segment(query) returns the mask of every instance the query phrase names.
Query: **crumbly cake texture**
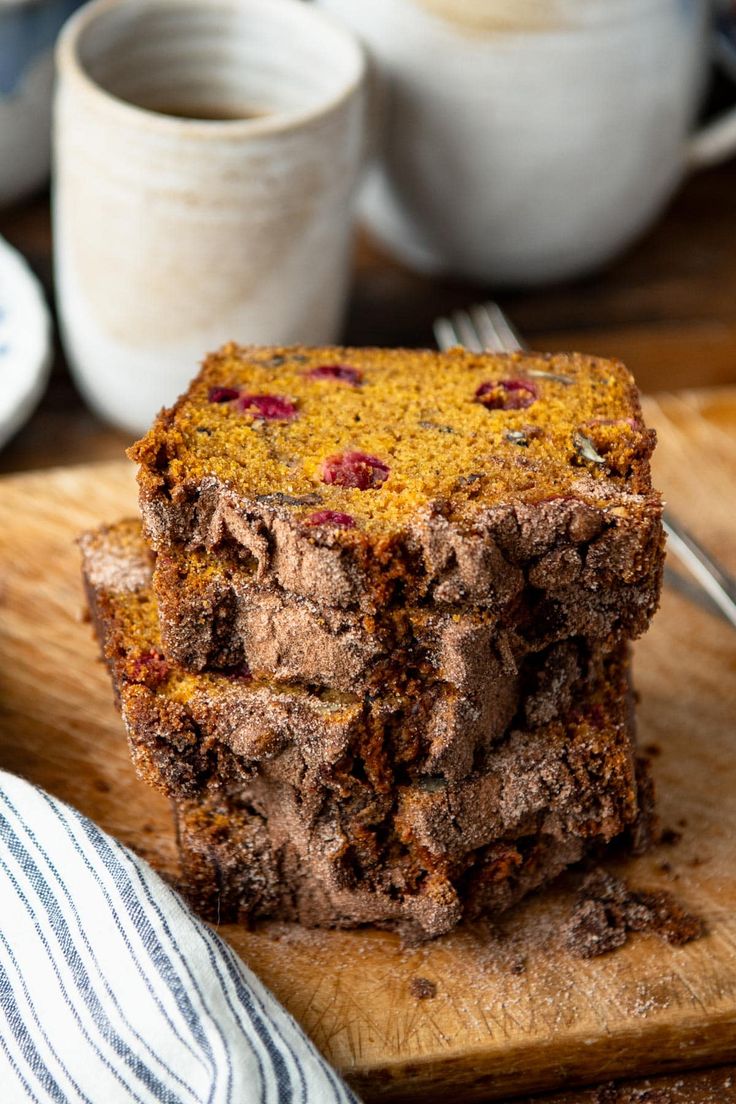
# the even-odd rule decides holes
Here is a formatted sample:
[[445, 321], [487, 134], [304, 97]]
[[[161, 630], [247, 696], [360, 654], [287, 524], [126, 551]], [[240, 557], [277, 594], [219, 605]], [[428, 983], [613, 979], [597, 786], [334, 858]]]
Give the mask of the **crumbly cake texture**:
[[[420, 742], [424, 723], [408, 728], [384, 723], [380, 709], [344, 695], [260, 683], [243, 672], [192, 675], [169, 662], [160, 647], [155, 603], [150, 586], [151, 558], [134, 524], [91, 533], [82, 539], [85, 578], [93, 614], [124, 717], [136, 767], [143, 778], [173, 797], [186, 812], [180, 828], [184, 856], [190, 855], [195, 899], [206, 900], [208, 878], [230, 876], [240, 888], [229, 894], [240, 913], [296, 915], [306, 923], [379, 924], [432, 935], [446, 931], [474, 910], [503, 908], [577, 859], [591, 846], [635, 826], [640, 808], [634, 758], [633, 716], [624, 648], [601, 659], [598, 670], [574, 695], [564, 717], [525, 727], [515, 724], [498, 745], [475, 747], [462, 779], [423, 774], [427, 759]], [[223, 839], [224, 853], [213, 852], [211, 829], [194, 830], [213, 803], [219, 809], [216, 836]], [[274, 886], [258, 902], [245, 883]], [[223, 809], [238, 810], [226, 832]], [[456, 724], [456, 741], [462, 743], [464, 726]]]
[[374, 612], [409, 603], [480, 607], [496, 616], [514, 608], [530, 589], [567, 588], [567, 600], [593, 605], [602, 592], [620, 612], [626, 635], [641, 633], [657, 604], [663, 557], [660, 497], [651, 489], [649, 462], [655, 434], [644, 427], [634, 380], [619, 362], [573, 354], [556, 356], [369, 349], [245, 348], [230, 344], [208, 359], [186, 393], [128, 453], [139, 464], [140, 506], [153, 548], [227, 549], [260, 584], [269, 583], [323, 605]]
[[382, 808], [379, 794], [344, 793], [328, 788], [294, 787], [272, 776], [268, 764], [248, 781], [231, 775], [230, 783], [206, 787], [200, 799], [176, 803], [185, 884], [198, 906], [211, 916], [217, 911], [222, 919], [277, 915], [312, 925], [349, 927], [370, 923], [430, 937], [447, 932], [463, 919], [485, 912], [500, 912], [580, 858], [634, 827], [643, 817], [635, 780], [631, 733], [622, 736], [616, 750], [599, 746], [612, 734], [591, 736], [590, 714], [573, 735], [568, 730], [519, 733], [498, 750], [484, 772], [460, 783], [437, 787], [399, 786]]
[[667, 891], [643, 891], [629, 887], [626, 882], [598, 867], [591, 870], [584, 879], [579, 890], [578, 900], [565, 926], [565, 943], [571, 952], [580, 958], [591, 958], [611, 952], [626, 943], [631, 932], [652, 932], [673, 945], [680, 946], [702, 936], [706, 930], [704, 921], [698, 916], [689, 912]]
[[[175, 812], [182, 869], [181, 890], [198, 913], [215, 923], [238, 922], [247, 924], [256, 919], [273, 917], [296, 921], [307, 927], [351, 928], [367, 924], [397, 930], [412, 941], [445, 933], [464, 919], [505, 911], [528, 893], [550, 881], [569, 866], [579, 861], [592, 845], [577, 837], [565, 841], [541, 836], [501, 842], [480, 850], [458, 876], [459, 894], [452, 885], [424, 885], [421, 892], [402, 892], [399, 885], [388, 883], [384, 891], [336, 874], [325, 860], [317, 864], [328, 868], [325, 875], [305, 861], [291, 842], [272, 830], [273, 820], [252, 808], [215, 801], [176, 803]], [[402, 881], [398, 871], [393, 883]]]
[[296, 826], [282, 799], [273, 804], [263, 800], [263, 792], [211, 793], [202, 800], [174, 802], [182, 871], [181, 888], [197, 911], [214, 922], [248, 922], [260, 918], [276, 917], [299, 922], [308, 927], [355, 927], [367, 924], [396, 929], [411, 940], [432, 937], [451, 930], [459, 921], [505, 912], [528, 893], [552, 881], [568, 867], [588, 856], [604, 857], [612, 846], [620, 853], [622, 846], [637, 853], [649, 846], [657, 827], [647, 761], [637, 760], [638, 803], [635, 820], [610, 845], [602, 836], [546, 833], [543, 822], [537, 832], [506, 837], [439, 861], [434, 856], [414, 858], [396, 847], [388, 863], [372, 865], [366, 873], [334, 848], [334, 839], [344, 837], [343, 825], [334, 812], [321, 821], [305, 853], [303, 828]]
[[634, 588], [596, 589], [592, 584], [586, 596], [564, 576], [531, 570], [531, 584], [504, 618], [482, 609], [458, 611], [432, 605], [397, 605], [378, 616], [319, 604], [272, 585], [260, 584], [231, 555], [172, 549], [157, 554], [153, 579], [164, 651], [179, 665], [195, 671], [247, 665], [253, 674], [359, 694], [394, 685], [410, 671], [423, 679], [442, 679], [472, 699], [497, 688], [502, 681], [517, 680], [525, 664], [543, 670], [578, 663], [576, 655], [585, 644], [605, 651], [647, 624], [652, 601]]
[[[293, 746], [305, 762], [292, 768], [299, 773], [333, 771], [345, 756], [362, 761], [370, 775], [381, 775], [390, 789], [393, 771], [411, 778], [439, 774], [451, 781], [466, 777], [486, 751], [503, 737], [512, 723], [525, 728], [553, 721], [602, 677], [610, 649], [590, 648], [581, 640], [562, 641], [517, 664], [507, 644], [499, 655], [484, 625], [464, 626], [448, 616], [440, 632], [428, 633], [414, 666], [385, 667], [384, 681], [365, 693], [268, 678], [268, 660], [274, 661], [271, 673], [290, 674], [286, 663], [276, 663], [271, 648], [283, 644], [283, 634], [275, 637], [267, 620], [263, 627], [261, 658], [266, 670], [255, 673], [239, 663], [228, 671], [194, 673], [171, 662], [160, 637], [156, 603], [150, 583], [153, 560], [136, 521], [127, 521], [82, 537], [83, 567], [89, 596], [131, 736], [131, 747], [138, 770], [157, 786], [176, 794], [198, 791], [216, 747], [225, 746], [245, 760], [264, 758]], [[301, 643], [306, 652], [302, 669], [320, 641], [313, 631]]]

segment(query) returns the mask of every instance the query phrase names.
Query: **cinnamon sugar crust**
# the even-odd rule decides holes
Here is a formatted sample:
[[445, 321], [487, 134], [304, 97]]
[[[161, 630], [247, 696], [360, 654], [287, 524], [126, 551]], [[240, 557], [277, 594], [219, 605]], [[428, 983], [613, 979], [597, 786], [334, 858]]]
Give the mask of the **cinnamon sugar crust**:
[[157, 555], [153, 581], [164, 649], [181, 666], [196, 671], [246, 664], [255, 675], [362, 693], [396, 683], [397, 673], [411, 668], [425, 678], [440, 678], [472, 697], [484, 684], [515, 676], [526, 657], [555, 645], [560, 652], [579, 639], [605, 650], [645, 629], [658, 591], [658, 579], [652, 579], [649, 586], [596, 586], [593, 566], [584, 582], [581, 561], [561, 554], [541, 558], [530, 570], [523, 590], [501, 613], [482, 608], [457, 610], [431, 604], [389, 606], [378, 615], [332, 607], [286, 592], [276, 584], [260, 583], [236, 559], [221, 551], [217, 554], [170, 549]]
[[[356, 927], [368, 924], [400, 931], [406, 939], [432, 938], [452, 930], [462, 920], [503, 913], [530, 892], [546, 884], [587, 855], [603, 855], [607, 840], [591, 831], [581, 834], [557, 826], [551, 833], [543, 817], [528, 821], [523, 835], [511, 827], [504, 836], [442, 856], [408, 845], [389, 824], [384, 845], [370, 853], [358, 831], [359, 847], [352, 838], [350, 824], [334, 802], [326, 802], [314, 822], [306, 825], [287, 787], [272, 788], [261, 778], [253, 787], [207, 793], [203, 800], [174, 802], [182, 866], [182, 888], [196, 909], [210, 920], [244, 922], [269, 917], [298, 921], [308, 927]], [[637, 819], [648, 819], [649, 809], [637, 809]]]
[[[193, 673], [170, 661], [161, 641], [156, 603], [150, 583], [153, 560], [134, 521], [100, 529], [81, 538], [84, 571], [90, 603], [129, 729], [134, 735], [131, 746], [138, 769], [160, 788], [168, 789], [167, 770], [171, 772], [173, 792], [197, 787], [207, 750], [216, 740], [247, 762], [281, 754], [296, 741], [314, 771], [347, 756], [361, 756], [370, 764], [387, 758], [409, 777], [439, 774], [451, 781], [466, 777], [487, 749], [503, 738], [513, 721], [525, 728], [554, 720], [590, 687], [600, 682], [613, 647], [590, 648], [583, 640], [566, 640], [517, 662], [508, 646], [501, 656], [492, 648], [489, 632], [465, 627], [451, 617], [414, 666], [389, 667], [390, 675], [362, 692], [359, 685], [351, 691], [273, 677], [238, 666], [226, 671]], [[313, 656], [319, 640], [311, 633], [305, 641]], [[130, 576], [120, 569], [128, 557]], [[168, 745], [160, 733], [171, 733]]]
[[[155, 602], [144, 574], [140, 536], [133, 525], [99, 531], [82, 539], [86, 581], [93, 614], [121, 705], [136, 768], [142, 778], [171, 795], [187, 815], [181, 831], [183, 854], [200, 856], [190, 862], [194, 898], [208, 909], [207, 877], [231, 877], [227, 908], [255, 915], [295, 915], [307, 923], [350, 925], [371, 922], [436, 936], [475, 911], [502, 909], [604, 840], [613, 839], [635, 824], [639, 810], [626, 650], [620, 647], [598, 661], [595, 674], [573, 693], [564, 715], [530, 724], [518, 709], [508, 733], [497, 742], [473, 739], [463, 775], [430, 773], [422, 723], [413, 730], [386, 721], [387, 705], [338, 694], [256, 682], [240, 672], [191, 674], [175, 667], [159, 647]], [[454, 751], [468, 743], [469, 725], [457, 723], [450, 762], [463, 761]], [[215, 835], [226, 850], [219, 856], [207, 819], [213, 802], [219, 810]], [[124, 569], [126, 547], [132, 575]]]

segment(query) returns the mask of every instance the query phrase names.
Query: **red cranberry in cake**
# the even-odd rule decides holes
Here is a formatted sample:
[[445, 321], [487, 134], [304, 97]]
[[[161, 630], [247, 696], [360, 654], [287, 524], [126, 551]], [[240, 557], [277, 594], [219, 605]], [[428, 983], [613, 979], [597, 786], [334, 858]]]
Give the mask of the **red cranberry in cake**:
[[386, 481], [390, 470], [387, 464], [379, 458], [359, 451], [349, 451], [344, 453], [331, 456], [325, 460], [322, 469], [322, 481], [327, 484], [362, 490], [377, 489]]
[[514, 379], [503, 379], [496, 381], [486, 381], [478, 387], [475, 393], [476, 400], [489, 409], [512, 410], [526, 409], [536, 401], [538, 394], [536, 386], [530, 380]]
[[295, 417], [297, 413], [297, 409], [294, 403], [282, 396], [270, 394], [242, 394], [238, 402], [238, 409], [245, 413], [250, 413], [258, 418], [269, 421], [280, 421], [289, 420]]
[[208, 399], [210, 403], [221, 404], [231, 402], [238, 398], [240, 393], [238, 389], [225, 386], [215, 386], [209, 389]]
[[341, 364], [326, 364], [317, 366], [307, 371], [305, 374], [308, 379], [317, 380], [330, 380], [347, 383], [354, 386], [359, 385], [362, 381], [363, 377], [363, 373], [358, 369], [349, 365]]
[[317, 511], [310, 515], [305, 520], [307, 525], [312, 526], [327, 526], [340, 529], [351, 529], [355, 527], [356, 523], [354, 518], [348, 514], [343, 512], [327, 509]]

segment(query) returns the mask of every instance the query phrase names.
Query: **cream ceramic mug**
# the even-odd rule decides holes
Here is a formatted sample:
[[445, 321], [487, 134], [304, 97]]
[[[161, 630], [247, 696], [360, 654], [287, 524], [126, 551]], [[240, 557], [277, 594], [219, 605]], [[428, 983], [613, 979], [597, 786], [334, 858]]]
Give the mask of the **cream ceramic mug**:
[[349, 282], [352, 199], [363, 157], [364, 56], [356, 40], [327, 15], [297, 0], [92, 0], [68, 22], [57, 47], [58, 87], [55, 114], [55, 173], [53, 202], [57, 298], [64, 345], [75, 379], [91, 406], [107, 419], [134, 433], [144, 430], [160, 406], [173, 401], [191, 377], [202, 354], [230, 339], [248, 343], [328, 343], [337, 337]]
[[701, 0], [319, 0], [363, 38], [375, 63], [382, 102], [379, 150], [362, 198], [362, 212], [375, 235], [402, 259], [423, 271], [448, 271], [499, 284], [531, 284], [579, 275], [610, 259], [652, 222], [689, 168], [710, 163], [736, 150], [736, 112], [693, 135], [693, 123], [703, 90], [709, 55], [709, 2]]

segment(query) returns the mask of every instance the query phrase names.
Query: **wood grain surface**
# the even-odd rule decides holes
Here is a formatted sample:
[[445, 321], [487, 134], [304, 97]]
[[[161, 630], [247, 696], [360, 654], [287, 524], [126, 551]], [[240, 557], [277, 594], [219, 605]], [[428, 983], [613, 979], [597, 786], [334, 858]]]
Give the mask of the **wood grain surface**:
[[[683, 948], [673, 948], [653, 936], [634, 936], [626, 948], [594, 961], [577, 961], [560, 944], [560, 926], [570, 907], [572, 886], [564, 883], [515, 911], [498, 931], [476, 925], [419, 948], [403, 949], [390, 934], [307, 932], [291, 925], [267, 924], [250, 933], [233, 926], [220, 929], [367, 1100], [486, 1100], [728, 1060], [736, 1051], [736, 632], [708, 613], [668, 591], [653, 629], [636, 648], [636, 679], [641, 692], [640, 740], [657, 751], [654, 765], [664, 823], [682, 830], [682, 840], [617, 868], [638, 888], [667, 888], [708, 922], [708, 936]], [[0, 766], [21, 773], [77, 806], [167, 874], [175, 874], [175, 855], [167, 802], [135, 780], [106, 676], [82, 613], [75, 534], [81, 529], [135, 511], [133, 471], [116, 462], [8, 477], [0, 483]], [[661, 432], [655, 469], [670, 506], [736, 571], [733, 500], [736, 471], [736, 388], [673, 394], [647, 403], [647, 417]], [[421, 1001], [412, 996], [411, 981], [417, 976], [436, 982], [436, 997]]]

